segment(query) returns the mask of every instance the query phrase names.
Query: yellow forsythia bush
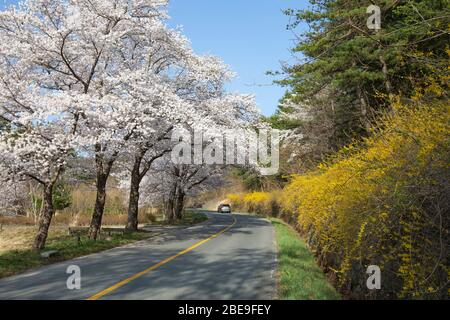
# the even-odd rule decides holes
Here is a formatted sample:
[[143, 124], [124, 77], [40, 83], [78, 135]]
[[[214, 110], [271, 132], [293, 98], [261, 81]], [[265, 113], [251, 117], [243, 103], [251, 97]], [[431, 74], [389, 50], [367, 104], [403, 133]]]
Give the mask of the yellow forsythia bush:
[[240, 210], [262, 214], [270, 210], [269, 203], [270, 198], [270, 194], [265, 192], [254, 192], [246, 194], [232, 194], [228, 195], [228, 199], [234, 208]]
[[254, 192], [252, 193], [246, 194], [244, 197], [244, 202], [246, 205], [247, 211], [256, 213], [261, 214], [268, 211], [270, 209], [269, 207], [269, 203], [270, 197], [269, 193], [263, 192]]
[[227, 197], [228, 202], [232, 205], [233, 209], [243, 209], [245, 204], [244, 201], [244, 195], [242, 194], [228, 194]]
[[[296, 218], [298, 227], [302, 230], [310, 247], [314, 250], [321, 265], [334, 275], [336, 285], [349, 298], [449, 298], [448, 280], [450, 275], [449, 259], [450, 183], [450, 107], [446, 104], [419, 107], [415, 109], [407, 108], [398, 104], [394, 106], [394, 112], [382, 120], [378, 127], [382, 128], [375, 132], [362, 143], [356, 143], [341, 150], [332, 160], [319, 166], [317, 171], [304, 175], [294, 176], [292, 180], [276, 198], [281, 214]], [[269, 194], [253, 193], [239, 197], [241, 203], [250, 208], [265, 209], [270, 211], [271, 207], [266, 205]], [[369, 291], [366, 286], [367, 275], [366, 270], [369, 265], [378, 265], [383, 273], [381, 290]]]

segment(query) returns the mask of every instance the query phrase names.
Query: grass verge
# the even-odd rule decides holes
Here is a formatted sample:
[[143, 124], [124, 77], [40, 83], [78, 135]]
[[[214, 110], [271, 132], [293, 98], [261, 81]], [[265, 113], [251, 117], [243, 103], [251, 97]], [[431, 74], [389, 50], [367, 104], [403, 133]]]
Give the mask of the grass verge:
[[107, 239], [94, 241], [89, 239], [85, 236], [81, 238], [81, 242], [79, 245], [75, 237], [67, 235], [63, 235], [60, 233], [50, 234], [47, 243], [45, 250], [59, 250], [58, 256], [50, 258], [43, 258], [37, 253], [29, 249], [11, 250], [0, 252], [0, 278], [9, 276], [23, 272], [29, 269], [62, 261], [102, 251], [135, 242], [150, 237], [151, 233], [145, 232], [135, 232], [133, 233], [125, 233], [122, 235], [113, 235]]
[[[197, 210], [187, 210], [184, 214], [182, 218], [182, 219], [174, 221], [175, 222], [170, 225], [184, 226], [189, 225], [194, 225], [205, 221], [209, 219], [208, 218], [207, 216], [204, 212]], [[160, 225], [164, 226], [168, 225], [168, 223], [162, 219], [151, 223], [153, 225]]]
[[278, 247], [279, 292], [279, 299], [284, 300], [333, 300], [340, 299], [340, 296], [333, 287], [327, 280], [324, 274], [316, 263], [313, 255], [299, 236], [292, 228], [280, 220], [276, 219], [270, 219], [275, 228]]

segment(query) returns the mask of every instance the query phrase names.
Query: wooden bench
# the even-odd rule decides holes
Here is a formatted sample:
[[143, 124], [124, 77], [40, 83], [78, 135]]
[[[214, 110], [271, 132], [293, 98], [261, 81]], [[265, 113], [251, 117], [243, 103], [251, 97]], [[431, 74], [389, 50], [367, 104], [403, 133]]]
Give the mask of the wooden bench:
[[48, 250], [50, 251], [45, 251], [40, 254], [42, 258], [48, 258], [46, 259], [59, 255], [59, 251], [57, 250]]
[[70, 236], [77, 235], [81, 235], [88, 232], [89, 228], [87, 227], [69, 227], [68, 230], [68, 235]]
[[68, 230], [68, 235], [76, 237], [77, 244], [80, 245], [81, 243], [81, 237], [83, 234], [87, 234], [89, 228], [85, 227], [69, 227]]
[[101, 233], [105, 233], [109, 236], [114, 235], [112, 234], [117, 234], [123, 236], [125, 234], [125, 230], [124, 229], [112, 228], [101, 228]]

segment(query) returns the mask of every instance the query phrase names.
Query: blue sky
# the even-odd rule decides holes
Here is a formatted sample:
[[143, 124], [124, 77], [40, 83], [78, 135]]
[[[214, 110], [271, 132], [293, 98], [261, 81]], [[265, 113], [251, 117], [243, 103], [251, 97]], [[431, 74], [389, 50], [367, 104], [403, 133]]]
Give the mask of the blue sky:
[[[295, 62], [288, 49], [293, 46], [293, 33], [285, 29], [289, 18], [282, 14], [282, 9], [304, 7], [308, 1], [288, 0], [170, 0], [169, 13], [172, 19], [169, 23], [172, 26], [182, 26], [185, 34], [191, 41], [195, 51], [200, 54], [213, 54], [221, 57], [226, 64], [230, 65], [233, 71], [237, 72], [238, 76], [228, 87], [229, 91], [255, 94], [258, 105], [265, 115], [270, 115], [275, 111], [278, 101], [282, 96], [285, 89], [272, 84], [273, 77], [264, 75], [267, 70], [279, 70], [282, 61]], [[17, 0], [0, 0], [0, 9], [6, 4], [17, 3]]]

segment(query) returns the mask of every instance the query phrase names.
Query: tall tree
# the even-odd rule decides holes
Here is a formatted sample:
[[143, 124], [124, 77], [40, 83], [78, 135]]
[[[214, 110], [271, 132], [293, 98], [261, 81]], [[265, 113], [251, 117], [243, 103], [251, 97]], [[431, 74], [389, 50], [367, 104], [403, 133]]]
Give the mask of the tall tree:
[[[331, 151], [347, 143], [352, 139], [367, 135], [372, 121], [381, 113], [389, 109], [394, 95], [409, 97], [414, 94], [414, 90], [426, 81], [427, 76], [435, 72], [430, 66], [443, 59], [447, 59], [446, 49], [449, 38], [448, 26], [449, 18], [448, 0], [385, 0], [376, 2], [381, 10], [381, 30], [372, 30], [367, 27], [369, 16], [366, 9], [374, 3], [368, 0], [311, 0], [310, 8], [303, 10], [286, 10], [293, 22], [290, 26], [293, 30], [300, 24], [309, 26], [297, 38], [297, 44], [292, 51], [300, 56], [301, 62], [285, 68], [286, 78], [278, 83], [289, 87], [289, 91], [283, 100], [307, 106], [306, 110], [314, 117], [308, 122], [316, 126], [320, 126], [324, 117], [334, 123], [328, 134]], [[274, 122], [278, 125], [285, 118], [275, 117]], [[290, 112], [281, 106], [280, 113]], [[429, 64], [423, 63], [424, 59], [435, 62]], [[290, 120], [287, 124], [297, 125]]]
[[[67, 158], [72, 155], [81, 113], [86, 103], [77, 97], [88, 93], [90, 86], [88, 80], [83, 80], [84, 73], [73, 66], [76, 62], [67, 56], [67, 39], [71, 35], [68, 25], [72, 15], [68, 14], [62, 2], [30, 1], [23, 2], [19, 9], [10, 8], [0, 13], [0, 87], [0, 117], [9, 129], [1, 131], [0, 144], [0, 156], [6, 169], [1, 171], [3, 175], [31, 178], [41, 184], [44, 192], [42, 213], [39, 218], [38, 229], [33, 246], [36, 251], [44, 248], [54, 211], [53, 204], [53, 189], [65, 166]], [[85, 60], [84, 68], [96, 69], [90, 60]]]

